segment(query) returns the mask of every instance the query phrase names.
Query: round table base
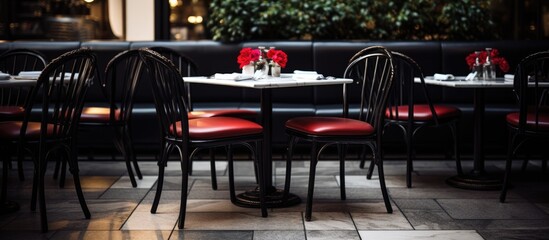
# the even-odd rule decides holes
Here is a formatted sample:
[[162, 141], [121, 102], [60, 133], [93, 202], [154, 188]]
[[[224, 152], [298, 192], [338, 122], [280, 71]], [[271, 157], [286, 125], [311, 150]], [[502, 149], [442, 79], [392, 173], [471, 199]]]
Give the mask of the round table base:
[[465, 175], [460, 175], [451, 177], [445, 181], [447, 184], [454, 187], [459, 188], [471, 190], [501, 190], [502, 186], [502, 179], [499, 177], [491, 175], [484, 175], [467, 174]]
[[11, 201], [7, 201], [5, 202], [0, 204], [0, 215], [12, 213], [18, 211], [20, 208], [19, 204], [15, 202]]
[[[291, 193], [290, 192], [287, 199], [284, 199], [283, 196], [284, 195], [283, 190], [278, 190], [273, 188], [266, 196], [266, 204], [267, 208], [280, 208], [293, 206], [298, 204], [302, 201], [299, 197]], [[260, 196], [258, 188], [254, 190], [247, 191], [236, 196], [236, 201], [234, 204], [241, 207], [254, 208], [259, 208], [260, 206], [259, 196]]]

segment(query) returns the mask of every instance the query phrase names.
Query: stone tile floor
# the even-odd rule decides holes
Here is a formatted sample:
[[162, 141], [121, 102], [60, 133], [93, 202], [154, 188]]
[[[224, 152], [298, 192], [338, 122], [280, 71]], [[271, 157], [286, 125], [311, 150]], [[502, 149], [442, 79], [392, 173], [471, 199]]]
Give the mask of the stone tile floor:
[[[52, 179], [52, 169], [48, 170], [46, 186], [47, 204], [50, 232], [40, 233], [39, 214], [29, 210], [32, 182], [30, 165], [26, 171], [27, 180], [22, 182], [17, 179], [15, 169], [10, 172], [8, 197], [21, 205], [21, 211], [0, 216], [0, 239], [248, 239], [252, 240], [269, 239], [448, 239], [549, 239], [549, 175], [541, 173], [539, 162], [532, 162], [525, 172], [520, 172], [517, 161], [514, 173], [514, 187], [509, 193], [507, 203], [501, 204], [498, 200], [499, 191], [477, 191], [457, 189], [445, 184], [445, 179], [455, 173], [453, 161], [415, 160], [414, 187], [410, 189], [406, 188], [404, 175], [405, 163], [401, 161], [389, 161], [385, 162], [386, 178], [394, 210], [392, 214], [386, 213], [376, 174], [371, 181], [365, 179], [365, 170], [359, 169], [357, 160], [346, 162], [347, 200], [339, 200], [339, 187], [338, 164], [334, 161], [322, 161], [318, 163], [313, 214], [313, 222], [304, 221], [304, 203], [286, 208], [270, 209], [269, 218], [261, 218], [258, 209], [243, 208], [230, 204], [226, 172], [227, 162], [218, 161], [217, 166], [219, 190], [211, 190], [208, 161], [197, 161], [194, 165], [194, 174], [190, 178], [190, 190], [185, 231], [176, 228], [180, 191], [180, 172], [178, 162], [169, 162], [165, 187], [157, 214], [151, 214], [150, 209], [155, 190], [157, 168], [155, 161], [141, 161], [140, 165], [144, 175], [137, 188], [132, 188], [125, 172], [125, 165], [119, 161], [81, 161], [80, 166], [84, 191], [92, 216], [90, 220], [84, 219], [73, 188], [72, 180], [69, 176], [64, 189], [59, 188], [57, 181]], [[308, 177], [308, 161], [296, 161], [293, 165], [292, 186], [291, 191], [305, 200]], [[235, 166], [237, 191], [253, 188], [255, 184], [251, 161], [238, 161]], [[279, 187], [283, 187], [285, 162], [275, 161], [274, 182]], [[487, 161], [487, 168], [489, 172], [502, 173], [503, 161]], [[464, 164], [470, 170], [471, 161]]]

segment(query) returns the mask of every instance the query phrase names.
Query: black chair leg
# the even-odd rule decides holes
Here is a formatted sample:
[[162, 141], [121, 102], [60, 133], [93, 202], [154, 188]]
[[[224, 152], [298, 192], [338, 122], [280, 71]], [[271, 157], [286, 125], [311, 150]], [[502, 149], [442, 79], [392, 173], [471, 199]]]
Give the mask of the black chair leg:
[[412, 177], [413, 165], [412, 158], [413, 138], [412, 133], [413, 131], [409, 128], [403, 132], [405, 132], [406, 140], [405, 138], [406, 144], [407, 155], [406, 174], [406, 182], [407, 188], [411, 188], [412, 186]]
[[32, 211], [36, 211], [36, 208], [38, 196], [39, 177], [39, 173], [40, 167], [38, 162], [38, 158], [37, 151], [38, 153], [37, 149], [33, 155], [33, 162], [34, 166], [33, 175], [33, 181], [31, 197], [31, 203], [30, 210]]
[[164, 175], [166, 164], [169, 154], [169, 147], [167, 144], [163, 144], [166, 145], [162, 147], [162, 151], [160, 155], [160, 158], [157, 164], [159, 170], [157, 183], [155, 195], [151, 209], [150, 213], [156, 213], [159, 203], [163, 187], [164, 179]]
[[376, 146], [378, 147], [377, 152], [378, 152], [377, 157], [377, 163], [380, 185], [386, 209], [388, 213], [392, 213], [393, 211], [390, 201], [384, 177], [383, 160], [382, 151], [380, 150], [381, 146], [380, 145]]
[[459, 134], [458, 136], [459, 131], [459, 127], [457, 123], [455, 123], [449, 126], [452, 132], [454, 143], [454, 151], [456, 163], [456, 167], [458, 175], [463, 175], [463, 171], [461, 162], [460, 147]]
[[514, 143], [516, 139], [516, 135], [512, 137], [510, 134], [508, 142], [507, 158], [506, 161], [506, 166], [503, 184], [502, 189], [500, 195], [500, 201], [501, 203], [505, 202], [507, 192], [510, 180], [511, 171], [512, 165], [512, 157], [513, 153]]
[[371, 179], [373, 174], [374, 168], [375, 170], [376, 160], [374, 156], [370, 163], [367, 174], [367, 179]]
[[230, 144], [226, 147], [227, 151], [228, 167], [229, 181], [229, 185], [230, 199], [232, 203], [235, 203], [236, 201], [236, 196], [234, 182], [234, 166], [232, 152], [232, 147]]
[[79, 202], [86, 219], [90, 219], [91, 215], [86, 203], [82, 189], [80, 181], [79, 170], [77, 159], [77, 154], [73, 153], [75, 148], [74, 147], [72, 151], [71, 149], [71, 154], [69, 162], [69, 170], [72, 174], [76, 192], [78, 197]]
[[58, 157], [61, 161], [61, 167], [59, 181], [59, 186], [60, 188], [64, 188], [65, 184], [66, 177], [67, 159], [63, 158], [63, 156], [58, 156]]
[[23, 151], [22, 144], [21, 141], [18, 145], [17, 150], [17, 158], [18, 176], [20, 181], [24, 181], [25, 179], [24, 175], [23, 162], [24, 156]]
[[286, 162], [285, 184], [284, 187], [284, 193], [283, 198], [286, 202], [289, 196], [289, 195], [291, 180], [291, 172], [293, 156], [293, 148], [297, 141], [296, 137], [291, 136], [289, 142], [288, 150], [288, 154]]
[[218, 189], [216, 172], [216, 168], [215, 161], [216, 163], [215, 154], [214, 148], [210, 148], [209, 150], [210, 160], [211, 180], [211, 183], [213, 191]]
[[346, 145], [344, 145], [338, 144], [338, 151], [340, 166], [340, 194], [341, 200], [346, 200], [346, 196], [345, 179], [345, 161]]
[[58, 158], [57, 157], [54, 169], [53, 178], [55, 180], [59, 179], [58, 178], [61, 166], [61, 160], [62, 159]]
[[182, 172], [182, 178], [181, 197], [180, 208], [178, 226], [179, 229], [183, 229], [185, 221], [186, 210], [188, 193], [188, 182], [189, 172], [188, 174], [189, 168], [188, 170], [189, 165], [188, 161], [190, 161], [189, 157], [189, 150], [187, 149], [182, 149], [182, 160], [181, 164]]
[[[257, 165], [260, 170], [261, 171], [257, 171], [258, 182], [260, 190], [260, 205], [262, 217], [267, 217], [268, 215], [266, 203], [266, 191], [267, 187], [265, 184], [264, 175], [262, 169], [264, 169], [263, 166], [263, 160], [260, 156], [259, 151], [253, 151], [252, 155], [253, 155], [255, 165]], [[256, 142], [256, 149], [260, 149], [259, 142]]]
[[[40, 156], [38, 163], [39, 167], [38, 168], [38, 202], [40, 214], [41, 224], [41, 231], [44, 233], [48, 231], [48, 225], [46, 208], [45, 195], [45, 180], [46, 164], [46, 160], [45, 156]], [[41, 152], [40, 149], [39, 152]]]
[[124, 131], [123, 136], [124, 137], [123, 141], [125, 141], [125, 145], [127, 149], [126, 154], [130, 155], [129, 156], [129, 159], [132, 161], [134, 170], [136, 175], [138, 179], [142, 180], [143, 177], [135, 154], [135, 151], [131, 135], [131, 131], [130, 131], [129, 127], [125, 127], [123, 131]]
[[366, 148], [364, 145], [361, 150], [360, 159], [360, 161], [359, 168], [364, 169], [366, 161]]
[[310, 166], [309, 179], [308, 190], [306, 207], [305, 220], [307, 221], [311, 221], [312, 217], [312, 209], [313, 201], [314, 187], [315, 181], [316, 167], [318, 160], [318, 155], [317, 144], [318, 143], [314, 142], [312, 143], [311, 158]]

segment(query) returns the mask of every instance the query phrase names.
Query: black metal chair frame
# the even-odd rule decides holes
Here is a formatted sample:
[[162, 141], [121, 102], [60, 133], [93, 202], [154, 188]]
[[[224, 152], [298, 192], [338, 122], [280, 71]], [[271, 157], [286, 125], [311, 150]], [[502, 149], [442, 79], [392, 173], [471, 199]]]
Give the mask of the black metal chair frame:
[[[549, 51], [545, 51], [532, 54], [523, 59], [518, 65], [515, 73], [514, 84], [514, 92], [517, 98], [519, 107], [519, 119], [518, 126], [508, 124], [508, 128], [509, 132], [506, 165], [503, 185], [500, 194], [500, 202], [504, 203], [510, 183], [513, 157], [520, 148], [525, 146], [527, 142], [537, 139], [544, 143], [549, 142], [549, 130], [540, 129], [539, 120], [541, 114], [549, 115], [549, 107], [544, 99], [547, 89], [543, 88], [539, 85], [541, 81], [548, 81], [549, 77]], [[533, 121], [527, 118], [528, 113], [533, 113], [534, 117]], [[543, 149], [545, 152], [545, 157], [548, 157], [547, 149]]]
[[[311, 221], [316, 166], [323, 150], [332, 145], [337, 145], [340, 167], [340, 192], [342, 201], [346, 199], [345, 184], [345, 153], [348, 144], [356, 144], [368, 146], [372, 151], [374, 156], [375, 162], [378, 166], [378, 171], [380, 184], [385, 205], [388, 213], [392, 213], [392, 209], [385, 183], [383, 165], [383, 158], [381, 150], [382, 144], [383, 116], [390, 87], [392, 82], [394, 72], [390, 53], [385, 48], [378, 46], [370, 47], [367, 52], [350, 63], [345, 70], [344, 77], [354, 79], [353, 83], [344, 85], [343, 90], [343, 118], [349, 118], [349, 97], [347, 93], [351, 88], [361, 88], [360, 108], [357, 119], [370, 123], [374, 128], [376, 133], [368, 136], [329, 136], [313, 135], [287, 128], [286, 133], [290, 136], [288, 152], [288, 157], [286, 163], [286, 175], [284, 193], [284, 197], [287, 198], [290, 190], [291, 172], [291, 167], [293, 156], [293, 149], [300, 139], [312, 143], [308, 191], [306, 206], [305, 219]], [[372, 61], [376, 62], [375, 68], [380, 70], [378, 71], [368, 72], [368, 61]]]
[[[405, 138], [407, 158], [406, 179], [407, 188], [412, 188], [413, 154], [414, 156], [413, 145], [413, 138], [422, 128], [431, 127], [448, 126], [451, 132], [453, 138], [455, 159], [457, 171], [459, 175], [463, 175], [461, 164], [459, 151], [458, 128], [458, 122], [459, 118], [440, 119], [436, 113], [435, 108], [430, 99], [421, 68], [413, 59], [399, 52], [392, 52], [393, 62], [395, 65], [395, 79], [389, 99], [388, 106], [390, 117], [385, 119], [385, 128], [392, 125], [397, 127], [402, 131]], [[408, 105], [408, 111], [407, 116], [414, 116], [414, 106], [418, 100], [416, 96], [414, 78], [419, 78], [420, 82], [419, 86], [424, 98], [424, 102], [429, 108], [433, 118], [428, 120], [420, 120], [409, 117], [405, 120], [399, 120], [399, 114], [398, 107]], [[367, 178], [370, 179], [372, 175], [374, 166], [372, 161], [369, 168]], [[365, 159], [363, 156], [359, 167], [364, 168]]]
[[[155, 51], [147, 49], [141, 49], [142, 58], [150, 75], [150, 79], [154, 79], [152, 85], [157, 113], [161, 128], [161, 158], [158, 163], [159, 171], [158, 181], [155, 196], [151, 210], [151, 213], [156, 213], [160, 199], [163, 186], [164, 174], [165, 167], [169, 156], [172, 152], [177, 151], [181, 162], [182, 176], [182, 180], [181, 199], [178, 226], [182, 230], [185, 220], [186, 206], [188, 190], [188, 180], [189, 162], [192, 155], [191, 149], [198, 149], [225, 146], [227, 147], [229, 177], [230, 197], [232, 202], [236, 201], [234, 182], [234, 175], [232, 153], [232, 144], [247, 144], [251, 142], [255, 142], [258, 149], [262, 139], [262, 134], [244, 135], [236, 137], [232, 137], [211, 139], [190, 139], [188, 131], [189, 128], [188, 123], [187, 109], [184, 95], [185, 91], [184, 87], [184, 82], [179, 72], [172, 62]], [[265, 187], [262, 180], [263, 175], [260, 175], [260, 188], [261, 210], [263, 218], [267, 216], [267, 212], [265, 204]], [[255, 158], [259, 167], [262, 167], [262, 163], [255, 151], [254, 154]], [[177, 133], [178, 122], [181, 124], [182, 133], [180, 137]]]
[[[93, 122], [95, 121], [86, 122], [80, 121], [80, 127], [87, 127], [108, 126], [113, 127], [115, 135], [113, 141], [116, 147], [122, 154], [124, 158], [129, 178], [133, 187], [137, 187], [137, 183], [135, 177], [136, 174], [139, 180], [143, 178], [136, 158], [131, 135], [131, 119], [134, 101], [135, 90], [139, 83], [142, 72], [142, 63], [139, 52], [136, 48], [135, 50], [127, 50], [118, 54], [109, 61], [105, 70], [106, 74], [105, 79], [101, 79], [100, 86], [103, 93], [108, 101], [110, 110], [108, 122]], [[135, 176], [132, 168], [132, 163], [135, 170]], [[120, 115], [116, 116], [117, 112]]]
[[[29, 96], [29, 100], [25, 107], [25, 116], [20, 131], [20, 136], [17, 144], [19, 154], [23, 154], [23, 148], [31, 151], [34, 164], [33, 188], [31, 198], [31, 210], [35, 212], [37, 199], [39, 204], [42, 232], [48, 232], [48, 226], [46, 210], [45, 190], [44, 179], [48, 160], [53, 156], [66, 158], [69, 164], [69, 169], [72, 174], [78, 198], [86, 219], [91, 217], [81, 188], [76, 148], [78, 124], [87, 90], [93, 79], [96, 67], [96, 58], [91, 50], [83, 48], [68, 52], [55, 59], [46, 66]], [[41, 103], [41, 119], [40, 136], [38, 140], [28, 140], [26, 136], [27, 127], [31, 117], [32, 106], [35, 100]], [[58, 152], [65, 153], [61, 155], [54, 155]]]
[[[12, 49], [4, 52], [0, 55], [0, 71], [13, 75], [17, 75], [22, 71], [42, 71], [47, 64], [44, 56], [39, 52], [28, 49]], [[32, 87], [28, 87], [24, 87], [4, 88], [0, 88], [0, 106], [19, 106], [24, 107], [28, 100], [29, 94], [32, 90]], [[19, 179], [24, 181], [23, 161], [19, 158], [17, 162], [18, 166], [18, 171]], [[2, 119], [5, 120], [23, 120], [21, 119]]]

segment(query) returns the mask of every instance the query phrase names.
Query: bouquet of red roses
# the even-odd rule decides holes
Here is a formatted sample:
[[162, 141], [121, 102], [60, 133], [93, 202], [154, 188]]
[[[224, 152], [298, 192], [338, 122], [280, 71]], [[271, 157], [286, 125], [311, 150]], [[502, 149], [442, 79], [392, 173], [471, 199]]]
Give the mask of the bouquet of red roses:
[[286, 66], [287, 60], [287, 54], [281, 50], [271, 49], [269, 49], [267, 53], [267, 58], [271, 60], [272, 63], [276, 63], [277, 64], [282, 68], [283, 68]]
[[[500, 57], [499, 55], [499, 51], [497, 49], [493, 49], [490, 51], [490, 55], [492, 64], [499, 66], [500, 70], [504, 72], [508, 72], [510, 67], [507, 61], [504, 57]], [[487, 52], [485, 51], [481, 51], [478, 55], [474, 52], [470, 54], [466, 57], [466, 61], [470, 69], [473, 69], [477, 56], [479, 59], [479, 64], [482, 66], [486, 61], [487, 56]]]

